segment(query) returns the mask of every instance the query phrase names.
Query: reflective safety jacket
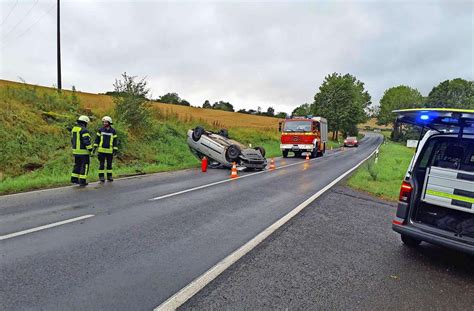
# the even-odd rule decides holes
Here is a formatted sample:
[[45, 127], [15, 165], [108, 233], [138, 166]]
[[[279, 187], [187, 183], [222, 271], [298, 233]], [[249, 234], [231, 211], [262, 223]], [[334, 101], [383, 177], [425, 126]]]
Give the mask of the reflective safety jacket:
[[91, 137], [89, 132], [86, 128], [79, 125], [75, 125], [71, 131], [72, 137], [71, 136], [71, 141], [73, 153], [75, 155], [88, 155], [91, 153], [92, 149]]
[[94, 147], [98, 148], [98, 152], [103, 153], [112, 154], [114, 150], [118, 150], [118, 140], [116, 132], [114, 128], [110, 127], [106, 128], [107, 127], [103, 127], [97, 130], [97, 135], [95, 140]]

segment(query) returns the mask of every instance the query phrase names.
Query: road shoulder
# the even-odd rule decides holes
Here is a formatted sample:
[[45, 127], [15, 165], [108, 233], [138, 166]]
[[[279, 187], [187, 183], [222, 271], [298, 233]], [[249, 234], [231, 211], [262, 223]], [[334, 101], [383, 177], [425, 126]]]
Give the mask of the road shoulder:
[[310, 205], [297, 216], [227, 270], [181, 307], [183, 309], [317, 309], [325, 308], [356, 309], [426, 308], [433, 307], [444, 309], [467, 309], [472, 308], [474, 288], [474, 265], [472, 257], [424, 243], [419, 249], [408, 249], [402, 245], [398, 235], [391, 231], [390, 221], [396, 208], [394, 203], [381, 200], [343, 186], [336, 186]]

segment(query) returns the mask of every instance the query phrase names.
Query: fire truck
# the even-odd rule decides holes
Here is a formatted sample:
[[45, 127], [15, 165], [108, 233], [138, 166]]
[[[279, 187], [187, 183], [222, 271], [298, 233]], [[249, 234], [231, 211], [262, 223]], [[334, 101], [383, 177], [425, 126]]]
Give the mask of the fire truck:
[[308, 154], [312, 158], [323, 155], [325, 153], [327, 138], [328, 140], [328, 127], [326, 118], [318, 117], [308, 116], [306, 117], [293, 117], [280, 123], [279, 129], [281, 133], [281, 142], [280, 147], [283, 157], [287, 157], [290, 151], [294, 153], [295, 157], [299, 157]]

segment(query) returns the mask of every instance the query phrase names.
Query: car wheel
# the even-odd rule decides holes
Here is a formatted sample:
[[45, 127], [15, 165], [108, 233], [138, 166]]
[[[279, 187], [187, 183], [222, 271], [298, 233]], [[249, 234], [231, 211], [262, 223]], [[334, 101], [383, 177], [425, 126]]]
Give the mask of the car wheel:
[[226, 153], [226, 159], [230, 162], [236, 162], [238, 159], [241, 152], [240, 148], [236, 145], [231, 145], [227, 148]]
[[406, 245], [410, 247], [414, 247], [418, 246], [421, 242], [421, 240], [415, 239], [406, 235], [403, 235], [402, 233], [401, 238], [402, 242]]
[[256, 149], [255, 150], [259, 151], [261, 153], [262, 157], [265, 157], [266, 153], [265, 149], [263, 147], [259, 146], [258, 146], [254, 148]]
[[194, 128], [193, 131], [192, 135], [192, 139], [197, 142], [201, 137], [204, 132], [204, 128], [197, 126], [199, 127]]
[[287, 158], [288, 156], [288, 150], [282, 150], [282, 154], [283, 158]]

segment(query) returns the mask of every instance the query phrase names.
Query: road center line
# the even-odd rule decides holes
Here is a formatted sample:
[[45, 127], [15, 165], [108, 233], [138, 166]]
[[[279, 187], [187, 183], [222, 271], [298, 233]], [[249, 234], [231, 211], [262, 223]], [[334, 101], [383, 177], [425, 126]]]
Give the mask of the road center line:
[[[245, 178], [260, 174], [271, 172], [272, 170], [267, 169], [262, 171], [252, 173], [241, 176], [235, 179], [230, 179], [230, 178], [212, 183], [199, 186], [168, 194], [161, 196], [155, 197], [148, 200], [150, 201], [154, 201], [163, 199], [175, 196], [194, 191], [214, 186], [220, 184], [228, 182], [234, 181]], [[302, 161], [281, 166], [279, 166], [273, 170], [277, 170], [289, 167], [306, 163], [309, 161], [314, 161], [320, 159], [326, 159], [338, 154], [340, 153], [338, 152], [328, 155], [323, 158], [316, 158]]]
[[252, 250], [274, 232], [290, 220], [315, 200], [345, 177], [356, 169], [368, 159], [373, 156], [377, 149], [377, 146], [372, 153], [350, 169], [338, 177], [326, 186], [310, 197], [280, 219], [264, 230], [248, 242], [222, 260], [203, 274], [194, 280], [153, 310], [156, 311], [175, 310], [192, 297], [238, 260]]
[[62, 225], [69, 223], [78, 221], [92, 217], [96, 216], [92, 214], [88, 214], [90, 215], [86, 215], [66, 220], [53, 223], [34, 228], [21, 231], [14, 233], [9, 234], [0, 236], [0, 240], [4, 240], [15, 237], [47, 229]]

